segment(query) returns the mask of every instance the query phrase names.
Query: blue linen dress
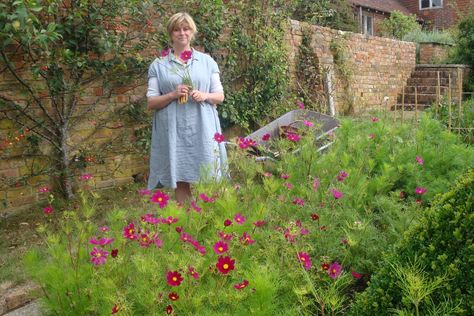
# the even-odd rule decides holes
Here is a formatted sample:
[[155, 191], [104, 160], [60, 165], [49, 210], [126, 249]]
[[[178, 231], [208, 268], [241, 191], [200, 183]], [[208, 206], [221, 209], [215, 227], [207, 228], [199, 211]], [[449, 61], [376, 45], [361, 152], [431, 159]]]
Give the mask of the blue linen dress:
[[[178, 104], [177, 99], [164, 108], [155, 111], [153, 117], [150, 162], [150, 173], [148, 181], [148, 189], [153, 189], [158, 186], [163, 186], [173, 188], [177, 187], [176, 183], [181, 181], [191, 183], [195, 183], [201, 180], [206, 181], [219, 178], [227, 174], [227, 156], [224, 143], [218, 144], [214, 139], [215, 133], [221, 133], [221, 129], [216, 106], [206, 102], [197, 103], [189, 96], [188, 102], [184, 104]], [[176, 90], [177, 85], [182, 83], [182, 78], [175, 72], [182, 73], [180, 63], [171, 52], [168, 56], [157, 58], [149, 67], [148, 78], [157, 77], [160, 96]], [[192, 49], [192, 59], [187, 62], [193, 83], [193, 88], [202, 92], [210, 92], [211, 74], [220, 72], [217, 63], [208, 55]]]

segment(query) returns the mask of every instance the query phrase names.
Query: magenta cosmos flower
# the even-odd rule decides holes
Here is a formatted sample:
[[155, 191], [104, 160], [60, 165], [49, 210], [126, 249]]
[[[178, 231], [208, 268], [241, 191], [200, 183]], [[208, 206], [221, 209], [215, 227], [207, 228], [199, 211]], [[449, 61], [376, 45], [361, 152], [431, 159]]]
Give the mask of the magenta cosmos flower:
[[216, 242], [213, 247], [214, 251], [219, 255], [220, 255], [226, 252], [229, 248], [227, 243], [221, 240], [217, 242]]
[[318, 178], [314, 178], [313, 183], [312, 181], [312, 185], [313, 191], [317, 191], [318, 187], [319, 189], [320, 184], [320, 180]]
[[201, 193], [200, 195], [199, 193], [199, 198], [203, 201], [207, 203], [211, 203], [215, 202], [215, 198], [214, 197], [210, 197], [203, 193]]
[[298, 142], [301, 138], [298, 134], [292, 133], [287, 133], [287, 139], [290, 141], [294, 142]]
[[161, 191], [159, 190], [158, 190], [152, 195], [151, 200], [151, 202], [158, 204], [158, 205], [162, 210], [168, 204], [169, 196]]
[[187, 60], [191, 59], [192, 55], [192, 51], [188, 50], [183, 51], [180, 55], [180, 59], [182, 59], [184, 61], [189, 61]]
[[81, 180], [86, 181], [90, 180], [91, 178], [92, 180], [92, 175], [90, 174], [85, 174], [80, 176]]
[[416, 194], [421, 195], [425, 194], [427, 191], [427, 189], [423, 187], [417, 187], [415, 191]]
[[303, 206], [305, 205], [305, 201], [303, 199], [299, 198], [294, 198], [292, 203], [296, 205]]
[[235, 259], [231, 259], [229, 256], [223, 257], [222, 256], [218, 258], [216, 265], [216, 266], [219, 272], [225, 275], [226, 274], [227, 274], [235, 268]]
[[162, 50], [160, 54], [161, 57], [165, 57], [168, 56], [171, 50], [172, 49], [169, 48]]
[[45, 206], [43, 209], [43, 213], [46, 215], [48, 215], [52, 213], [54, 209], [53, 208], [51, 205], [47, 205], [49, 206]]
[[102, 265], [106, 262], [108, 254], [109, 253], [101, 248], [94, 247], [92, 251], [90, 252], [91, 258], [91, 262], [96, 265]]
[[251, 239], [251, 236], [246, 232], [244, 232], [242, 237], [238, 239], [245, 245], [247, 245], [255, 243], [255, 240]]
[[239, 213], [235, 215], [234, 219], [236, 223], [241, 225], [242, 224], [246, 221], [246, 218], [242, 215]]
[[268, 141], [270, 139], [270, 135], [271, 134], [268, 133], [264, 134], [261, 138], [262, 141]]
[[214, 139], [217, 143], [221, 143], [221, 142], [225, 141], [224, 135], [216, 132], [214, 135]]
[[343, 193], [335, 189], [332, 189], [332, 193], [334, 198], [337, 199], [339, 199], [343, 197]]
[[184, 280], [181, 274], [177, 271], [168, 271], [167, 276], [167, 283], [171, 286], [179, 286], [182, 282]]
[[224, 226], [227, 227], [231, 225], [232, 225], [233, 222], [229, 219], [226, 219], [224, 222]]
[[243, 282], [242, 283], [238, 283], [234, 285], [234, 288], [238, 290], [242, 290], [244, 288], [248, 286], [249, 282], [248, 280], [243, 280]]
[[138, 235], [135, 229], [135, 227], [134, 223], [128, 223], [130, 224], [125, 227], [124, 226], [123, 232], [123, 236], [128, 239], [133, 240], [137, 239], [138, 237]]
[[305, 109], [305, 106], [303, 102], [299, 101], [297, 101], [296, 104], [300, 109]]
[[192, 200], [191, 205], [192, 209], [198, 213], [200, 213], [202, 209], [202, 208], [198, 206], [196, 201], [194, 200]]
[[170, 292], [168, 296], [171, 301], [175, 301], [179, 299], [179, 295], [177, 293], [173, 292]]
[[348, 175], [348, 173], [343, 170], [341, 171], [340, 171], [337, 177], [337, 179], [339, 182], [343, 182]]
[[315, 124], [310, 121], [304, 120], [303, 124], [304, 122], [304, 126], [305, 125], [309, 127], [311, 127]]
[[340, 276], [341, 272], [342, 272], [341, 267], [341, 265], [337, 262], [335, 262], [329, 266], [328, 273], [329, 277], [330, 277], [333, 279], [335, 279]]
[[115, 240], [110, 238], [102, 237], [104, 238], [97, 239], [93, 238], [89, 240], [90, 245], [91, 244], [103, 246], [111, 243]]
[[423, 165], [424, 163], [424, 161], [420, 156], [416, 156], [416, 160], [419, 165]]
[[312, 262], [310, 257], [308, 253], [304, 252], [298, 252], [297, 256], [298, 256], [299, 261], [302, 263], [305, 270], [309, 270], [312, 266]]
[[193, 268], [195, 267], [189, 266], [188, 268], [189, 272], [194, 279], [199, 279], [200, 276], [198, 272], [195, 272], [197, 271]]

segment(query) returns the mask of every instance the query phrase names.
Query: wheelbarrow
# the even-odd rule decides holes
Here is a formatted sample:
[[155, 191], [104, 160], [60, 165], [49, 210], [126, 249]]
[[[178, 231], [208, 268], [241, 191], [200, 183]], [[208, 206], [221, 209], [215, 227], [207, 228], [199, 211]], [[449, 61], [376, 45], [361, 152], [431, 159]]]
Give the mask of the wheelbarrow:
[[[339, 121], [333, 117], [313, 111], [297, 109], [290, 111], [273, 121], [247, 136], [247, 138], [253, 140], [256, 144], [256, 146], [252, 146], [253, 154], [257, 156], [256, 161], [275, 160], [279, 155], [279, 153], [272, 150], [267, 142], [261, 139], [264, 135], [269, 134], [270, 139], [275, 139], [280, 137], [282, 132], [289, 132], [296, 131], [300, 128], [307, 128], [304, 124], [305, 120], [313, 123], [316, 127], [314, 130], [314, 142], [317, 152], [320, 152], [332, 145], [333, 141], [328, 140], [328, 136], [339, 127]], [[266, 150], [259, 150], [260, 145]], [[260, 155], [264, 153], [269, 153], [272, 155]], [[296, 153], [301, 149], [297, 149], [292, 152]]]

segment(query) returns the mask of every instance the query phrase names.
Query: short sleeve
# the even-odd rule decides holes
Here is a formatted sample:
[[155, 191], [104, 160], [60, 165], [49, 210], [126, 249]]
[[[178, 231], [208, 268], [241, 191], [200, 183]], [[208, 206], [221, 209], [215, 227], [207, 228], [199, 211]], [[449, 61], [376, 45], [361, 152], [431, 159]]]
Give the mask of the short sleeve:
[[223, 91], [223, 87], [221, 83], [219, 73], [212, 73], [211, 75], [210, 88], [210, 92], [213, 93], [222, 93]]
[[159, 84], [157, 71], [155, 65], [155, 63], [152, 63], [149, 68], [148, 73], [148, 87], [146, 96], [148, 97], [161, 95]]
[[212, 59], [211, 60], [211, 64], [210, 66], [211, 70], [211, 74], [215, 74], [215, 73], [219, 74], [220, 73], [219, 68], [216, 62]]

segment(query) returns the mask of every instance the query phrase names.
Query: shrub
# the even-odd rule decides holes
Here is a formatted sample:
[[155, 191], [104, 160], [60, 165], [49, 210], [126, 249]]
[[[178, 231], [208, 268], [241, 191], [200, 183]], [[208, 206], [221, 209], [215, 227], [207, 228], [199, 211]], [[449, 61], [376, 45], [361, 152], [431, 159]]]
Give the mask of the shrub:
[[383, 36], [391, 37], [397, 39], [401, 39], [407, 34], [421, 28], [421, 26], [417, 23], [415, 15], [406, 15], [398, 11], [393, 11], [390, 16], [390, 18], [386, 19], [381, 23], [380, 28]]
[[[409, 262], [414, 262], [428, 274], [435, 283], [437, 279], [444, 279], [442, 288], [435, 288], [429, 296], [431, 300], [431, 304], [437, 306], [454, 305], [449, 314], [472, 315], [474, 311], [472, 303], [474, 299], [474, 273], [472, 266], [474, 258], [473, 253], [473, 243], [474, 219], [473, 215], [474, 203], [474, 171], [472, 170], [462, 176], [454, 187], [446, 193], [437, 197], [432, 207], [425, 212], [419, 224], [410, 229], [396, 249], [384, 258], [382, 266], [374, 275], [367, 290], [358, 296], [356, 302], [351, 311], [352, 315], [388, 315], [391, 309], [403, 310], [407, 308], [412, 309], [407, 295], [402, 295], [403, 285], [399, 286], [400, 280], [400, 275], [393, 272], [393, 265], [402, 266]], [[430, 305], [430, 301], [424, 300], [421, 305], [421, 310], [426, 312]]]

